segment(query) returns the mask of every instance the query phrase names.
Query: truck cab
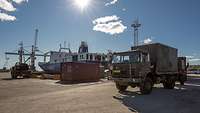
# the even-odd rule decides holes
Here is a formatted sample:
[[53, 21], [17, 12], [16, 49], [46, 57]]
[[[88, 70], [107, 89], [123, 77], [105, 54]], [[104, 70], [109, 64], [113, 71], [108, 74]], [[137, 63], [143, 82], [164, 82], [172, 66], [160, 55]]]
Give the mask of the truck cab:
[[151, 71], [151, 66], [150, 62], [149, 53], [139, 50], [132, 50], [130, 51], [114, 53], [113, 55], [112, 66], [111, 65], [112, 78], [116, 84], [116, 88], [120, 91], [124, 91], [126, 90], [128, 86], [134, 87], [139, 86], [141, 91], [141, 93], [146, 94], [150, 93], [152, 89], [153, 83], [152, 79], [148, 78], [148, 73], [152, 72]]
[[30, 69], [28, 64], [24, 63], [19, 63], [18, 61], [15, 65], [15, 67], [14, 65], [11, 69], [11, 75], [12, 79], [17, 79], [18, 76], [26, 78], [29, 78], [31, 73]]

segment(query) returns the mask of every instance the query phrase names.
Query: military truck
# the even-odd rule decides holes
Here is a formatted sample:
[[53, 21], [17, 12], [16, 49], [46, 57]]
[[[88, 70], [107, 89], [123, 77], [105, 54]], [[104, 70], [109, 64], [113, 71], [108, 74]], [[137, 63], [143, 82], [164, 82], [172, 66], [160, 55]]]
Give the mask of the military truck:
[[15, 64], [16, 65], [11, 68], [11, 75], [12, 79], [17, 79], [17, 77], [29, 78], [31, 73], [30, 69], [28, 64], [24, 63], [20, 63], [18, 62]]
[[164, 87], [165, 88], [169, 89], [173, 89], [176, 81], [180, 81], [182, 85], [187, 80], [186, 71], [186, 60], [184, 57], [178, 58], [177, 51], [179, 51], [175, 48], [159, 43], [153, 43], [155, 44], [150, 44], [133, 47], [132, 47], [130, 51], [121, 52], [115, 53], [113, 54], [112, 67], [111, 65], [112, 78], [115, 82], [116, 84], [116, 88], [120, 91], [124, 91], [126, 90], [128, 86], [135, 87], [139, 87], [140, 89], [141, 94], [147, 94], [151, 93], [153, 85], [155, 84], [162, 83]]

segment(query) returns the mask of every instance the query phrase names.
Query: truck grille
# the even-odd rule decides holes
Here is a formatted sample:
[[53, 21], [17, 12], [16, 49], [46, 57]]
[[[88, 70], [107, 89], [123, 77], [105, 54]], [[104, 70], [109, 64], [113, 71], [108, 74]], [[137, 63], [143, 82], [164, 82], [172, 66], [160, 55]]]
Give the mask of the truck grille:
[[122, 70], [118, 71], [114, 70], [112, 74], [113, 77], [120, 78], [130, 78], [129, 70]]

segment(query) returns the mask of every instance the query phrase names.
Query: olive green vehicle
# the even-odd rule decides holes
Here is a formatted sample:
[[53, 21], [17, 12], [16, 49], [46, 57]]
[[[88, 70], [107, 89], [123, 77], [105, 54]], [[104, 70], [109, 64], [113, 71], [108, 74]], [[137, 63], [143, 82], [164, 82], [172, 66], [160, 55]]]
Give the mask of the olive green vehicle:
[[120, 91], [124, 91], [126, 90], [128, 86], [135, 87], [139, 87], [140, 89], [141, 94], [147, 94], [151, 93], [154, 84], [164, 83], [163, 84], [164, 88], [171, 89], [173, 89], [175, 85], [175, 82], [178, 81], [182, 84], [187, 80], [186, 69], [186, 61], [184, 57], [178, 58], [177, 55], [177, 49], [158, 43], [154, 43], [156, 44], [151, 44], [138, 46], [136, 47], [132, 47], [132, 50], [123, 52], [114, 53], [113, 55], [112, 66], [111, 65], [112, 78], [115, 82], [116, 84], [116, 88]]
[[28, 64], [24, 63], [19, 63], [18, 61], [15, 65], [15, 67], [14, 65], [11, 69], [11, 75], [12, 79], [17, 79], [17, 77], [29, 78], [31, 73], [31, 72], [29, 68]]

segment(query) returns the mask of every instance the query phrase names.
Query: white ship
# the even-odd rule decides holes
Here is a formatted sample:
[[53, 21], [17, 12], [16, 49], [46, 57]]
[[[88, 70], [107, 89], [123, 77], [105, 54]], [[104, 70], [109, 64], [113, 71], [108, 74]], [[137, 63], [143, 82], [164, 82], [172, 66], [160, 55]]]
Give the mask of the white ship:
[[106, 63], [108, 60], [106, 55], [102, 53], [89, 53], [88, 51], [88, 47], [87, 43], [82, 41], [80, 46], [79, 49], [78, 53], [72, 53], [70, 49], [71, 48], [64, 48], [60, 47], [59, 51], [51, 51], [50, 54], [50, 61], [48, 62], [39, 62], [38, 64], [41, 68], [42, 69], [47, 73], [55, 74], [59, 74], [60, 73], [60, 69], [61, 63], [66, 62], [92, 62], [96, 63], [97, 62], [102, 63]]

